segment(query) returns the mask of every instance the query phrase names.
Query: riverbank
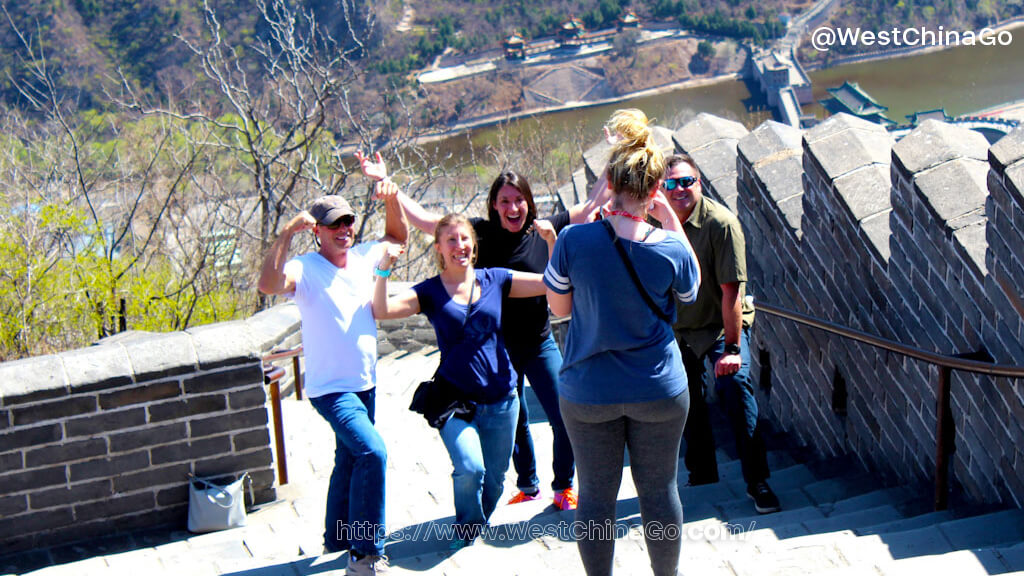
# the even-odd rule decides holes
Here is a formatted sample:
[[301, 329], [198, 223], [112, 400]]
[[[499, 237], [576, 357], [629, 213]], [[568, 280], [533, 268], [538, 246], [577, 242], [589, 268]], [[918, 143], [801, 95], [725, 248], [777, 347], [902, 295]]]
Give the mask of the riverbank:
[[457, 124], [442, 132], [429, 134], [416, 138], [417, 143], [427, 143], [450, 137], [469, 130], [493, 126], [503, 123], [556, 112], [589, 108], [623, 102], [642, 97], [657, 95], [688, 88], [692, 88], [730, 81], [742, 80], [742, 73], [730, 73], [708, 78], [692, 79], [634, 92], [614, 97], [592, 101], [572, 102], [563, 105], [543, 107], [492, 117], [480, 118]]
[[[742, 79], [741, 73], [731, 72], [711, 77], [687, 79], [637, 91], [625, 93], [609, 98], [596, 99], [591, 101], [575, 101], [562, 104], [532, 108], [509, 113], [499, 113], [478, 117], [446, 126], [443, 130], [421, 136], [416, 141], [420, 143], [436, 142], [470, 131], [489, 128], [518, 120], [556, 113], [562, 113], [630, 102], [636, 99], [672, 93], [677, 91], [730, 82]], [[882, 94], [887, 105], [900, 107], [896, 116], [934, 107], [946, 107], [958, 115], [969, 114], [981, 108], [973, 106], [966, 108], [950, 105], [945, 102], [927, 103], [899, 106], [895, 97], [885, 95], [886, 88], [899, 85], [898, 78], [906, 77], [906, 72], [899, 72], [892, 78], [885, 78], [878, 88], [873, 89], [872, 94], [877, 96], [875, 90]], [[930, 47], [896, 54], [888, 52], [859, 56], [858, 62], [887, 61], [897, 62], [957, 47]], [[997, 31], [1012, 30], [1024, 27], [1024, 21], [1019, 19], [1005, 22], [992, 28]], [[815, 80], [816, 85], [829, 86], [841, 83], [841, 79], [831, 78], [827, 80]], [[953, 68], [970, 65], [959, 58]], [[1000, 107], [992, 105], [1000, 101], [989, 97], [987, 106]], [[988, 85], [989, 81], [983, 81], [979, 78], [977, 86]], [[697, 106], [696, 111], [707, 111], [711, 109]], [[1024, 42], [1024, 34], [1019, 34], [1018, 42]], [[690, 97], [680, 94], [680, 98], [684, 98], [688, 101]], [[821, 73], [822, 68], [811, 69]], [[827, 70], [839, 68], [831, 65]], [[939, 76], [927, 76], [924, 82], [928, 84], [927, 78]], [[655, 112], [656, 117], [665, 115]], [[858, 80], [855, 74], [851, 79]], [[1012, 118], [1018, 119], [1015, 113]]]
[[481, 117], [453, 125], [443, 131], [419, 136], [414, 139], [415, 144], [423, 144], [445, 139], [474, 129], [491, 127], [504, 123], [552, 113], [601, 106], [623, 102], [643, 97], [663, 94], [683, 89], [700, 87], [725, 82], [742, 80], [743, 76], [738, 71], [706, 78], [691, 79], [633, 92], [614, 97], [591, 101], [570, 102], [562, 105], [542, 107], [510, 113]]

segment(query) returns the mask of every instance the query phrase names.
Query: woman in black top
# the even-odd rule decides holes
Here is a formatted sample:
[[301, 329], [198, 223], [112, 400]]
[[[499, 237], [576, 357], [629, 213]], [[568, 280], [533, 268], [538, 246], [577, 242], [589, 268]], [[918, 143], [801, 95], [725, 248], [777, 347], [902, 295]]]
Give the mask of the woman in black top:
[[[561, 510], [575, 509], [577, 498], [573, 485], [574, 459], [571, 446], [559, 411], [557, 385], [562, 356], [551, 334], [546, 296], [532, 298], [507, 299], [503, 302], [502, 323], [507, 351], [519, 376], [517, 387], [520, 403], [513, 458], [519, 491], [509, 502], [510, 504], [540, 499], [533, 443], [529, 431], [527, 405], [523, 397], [524, 374], [529, 380], [553, 430], [553, 504]], [[538, 219], [531, 189], [525, 178], [510, 170], [500, 174], [491, 185], [487, 201], [488, 219], [470, 218], [478, 239], [478, 268], [501, 267], [524, 272], [543, 273], [557, 233], [571, 223], [583, 223], [606, 198], [604, 193], [595, 195], [594, 199], [544, 220]], [[441, 215], [429, 212], [405, 194], [398, 194], [410, 223], [426, 233], [432, 234]], [[376, 181], [387, 179], [386, 168], [379, 153], [373, 159], [356, 152], [364, 174]], [[603, 178], [597, 185], [603, 191], [605, 187]]]

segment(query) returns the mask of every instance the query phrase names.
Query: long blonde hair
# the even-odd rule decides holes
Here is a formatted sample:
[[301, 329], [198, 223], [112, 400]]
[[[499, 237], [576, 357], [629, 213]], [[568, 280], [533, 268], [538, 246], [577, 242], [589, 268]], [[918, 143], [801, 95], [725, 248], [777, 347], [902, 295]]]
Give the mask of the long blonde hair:
[[666, 166], [664, 155], [654, 144], [652, 131], [647, 116], [639, 109], [620, 109], [615, 112], [607, 124], [609, 130], [621, 137], [613, 147], [608, 168], [608, 178], [613, 194], [622, 195], [638, 200], [645, 200], [665, 174]]

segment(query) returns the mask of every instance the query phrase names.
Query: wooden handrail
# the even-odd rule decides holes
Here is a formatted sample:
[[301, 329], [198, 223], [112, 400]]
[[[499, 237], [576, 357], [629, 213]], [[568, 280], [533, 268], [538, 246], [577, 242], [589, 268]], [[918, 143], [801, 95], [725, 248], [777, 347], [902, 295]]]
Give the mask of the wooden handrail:
[[304, 349], [301, 345], [293, 349], [274, 351], [260, 358], [264, 364], [264, 379], [270, 390], [272, 417], [274, 424], [274, 429], [279, 485], [288, 484], [286, 451], [284, 437], [280, 387], [280, 382], [286, 373], [283, 368], [269, 365], [272, 361], [291, 358], [293, 367], [294, 385], [297, 399], [302, 400], [302, 379], [299, 360]]
[[273, 351], [262, 357], [262, 362], [267, 363], [282, 359], [291, 358], [293, 366], [294, 388], [297, 399], [303, 400], [302, 383], [302, 378], [300, 370], [300, 358], [303, 353], [303, 347], [300, 343], [300, 345], [292, 349], [281, 350]]

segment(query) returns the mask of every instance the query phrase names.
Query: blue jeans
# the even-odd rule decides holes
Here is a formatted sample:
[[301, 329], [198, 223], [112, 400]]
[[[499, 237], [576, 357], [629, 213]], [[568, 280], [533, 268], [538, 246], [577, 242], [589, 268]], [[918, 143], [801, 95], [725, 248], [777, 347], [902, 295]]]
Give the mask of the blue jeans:
[[517, 487], [532, 493], [539, 488], [533, 442], [529, 429], [529, 417], [527, 404], [524, 398], [524, 376], [529, 379], [530, 384], [546, 415], [553, 432], [553, 461], [552, 465], [554, 476], [550, 487], [557, 492], [572, 487], [575, 464], [572, 448], [559, 408], [558, 387], [558, 376], [562, 363], [562, 356], [553, 338], [550, 334], [541, 344], [537, 351], [525, 354], [509, 351], [510, 358], [519, 376], [517, 390], [520, 406], [516, 429], [513, 462], [517, 475]]
[[[749, 329], [745, 328], [741, 331], [740, 340], [742, 364], [737, 374], [715, 378], [715, 388], [722, 406], [726, 412], [735, 440], [744, 479], [750, 485], [767, 479], [770, 473], [766, 458], [766, 448], [758, 426], [758, 406], [750, 371]], [[687, 448], [684, 458], [691, 484], [705, 484], [719, 481], [714, 441], [707, 404], [705, 398], [704, 375], [704, 358], [708, 359], [713, 367], [724, 351], [724, 338], [720, 338], [703, 357], [698, 357], [683, 341], [679, 341], [683, 362], [687, 372], [690, 392], [690, 411], [684, 434]]]
[[325, 547], [330, 553], [350, 549], [364, 555], [383, 555], [385, 536], [385, 474], [387, 454], [383, 440], [374, 427], [375, 389], [361, 392], [332, 393], [310, 399], [311, 404], [331, 426], [336, 436], [335, 464], [330, 480], [325, 513]]
[[510, 391], [507, 397], [494, 403], [478, 405], [472, 422], [453, 417], [440, 429], [440, 436], [450, 456], [454, 470], [452, 474], [453, 482], [456, 525], [482, 527], [496, 507], [502, 493], [505, 473], [508, 469], [514, 438], [514, 432], [518, 410], [518, 399], [514, 391]]

